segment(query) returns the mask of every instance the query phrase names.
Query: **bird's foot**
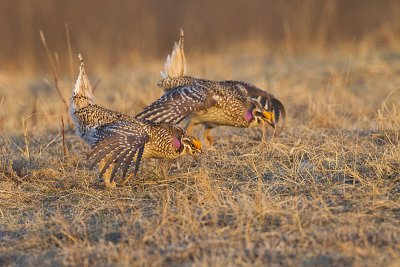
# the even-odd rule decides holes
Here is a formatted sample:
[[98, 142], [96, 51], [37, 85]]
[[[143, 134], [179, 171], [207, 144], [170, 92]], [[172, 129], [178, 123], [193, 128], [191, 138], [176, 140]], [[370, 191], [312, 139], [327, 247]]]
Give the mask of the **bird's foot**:
[[121, 180], [120, 184], [121, 186], [125, 186], [129, 180], [133, 177], [133, 174], [131, 174], [129, 175], [123, 179]]
[[110, 181], [105, 179], [104, 182], [105, 188], [107, 189], [111, 189], [115, 187], [116, 187], [116, 185], [115, 181], [111, 181], [110, 183]]
[[214, 144], [214, 139], [210, 134], [210, 132], [211, 128], [206, 128], [204, 131], [203, 137], [206, 142], [207, 140], [207, 144], [211, 146], [215, 145]]

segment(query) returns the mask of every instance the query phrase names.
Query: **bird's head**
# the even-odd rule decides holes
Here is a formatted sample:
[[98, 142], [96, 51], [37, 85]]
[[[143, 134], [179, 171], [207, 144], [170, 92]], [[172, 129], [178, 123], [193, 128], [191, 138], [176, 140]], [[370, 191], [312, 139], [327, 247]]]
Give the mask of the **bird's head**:
[[271, 112], [262, 107], [258, 102], [252, 101], [252, 103], [249, 108], [245, 110], [244, 119], [248, 122], [250, 127], [253, 127], [267, 123], [273, 127], [275, 127], [274, 114]]
[[188, 154], [193, 156], [197, 154], [202, 154], [202, 145], [200, 141], [196, 138], [192, 136], [185, 134], [179, 139], [176, 137], [174, 137], [174, 145], [178, 150], [181, 154]]

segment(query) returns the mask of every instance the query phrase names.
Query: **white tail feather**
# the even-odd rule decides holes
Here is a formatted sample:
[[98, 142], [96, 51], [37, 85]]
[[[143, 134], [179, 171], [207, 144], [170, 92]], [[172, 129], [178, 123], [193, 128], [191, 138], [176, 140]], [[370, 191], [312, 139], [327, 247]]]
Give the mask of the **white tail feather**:
[[80, 61], [79, 73], [74, 89], [73, 94], [76, 95], [82, 95], [88, 97], [91, 103], [94, 103], [94, 99], [92, 91], [92, 88], [88, 78], [85, 72], [84, 63], [81, 54], [80, 55], [79, 53], [78, 58]]
[[184, 52], [184, 33], [182, 29], [181, 28], [180, 33], [179, 42], [177, 43], [175, 42], [171, 55], [168, 55], [167, 58], [166, 62], [164, 66], [164, 72], [160, 72], [162, 79], [169, 78], [183, 77], [186, 73], [186, 64]]

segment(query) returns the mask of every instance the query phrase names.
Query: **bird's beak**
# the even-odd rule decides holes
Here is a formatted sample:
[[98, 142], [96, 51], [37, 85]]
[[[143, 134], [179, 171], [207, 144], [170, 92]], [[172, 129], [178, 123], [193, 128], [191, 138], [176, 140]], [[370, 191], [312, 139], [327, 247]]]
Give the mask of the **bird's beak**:
[[202, 144], [199, 140], [195, 139], [193, 139], [192, 142], [196, 149], [198, 153], [202, 154], [203, 153], [202, 148]]
[[202, 146], [202, 145], [200, 141], [196, 139], [193, 139], [192, 142], [196, 148], [197, 149], [201, 150]]
[[275, 127], [274, 114], [272, 112], [264, 110], [262, 113], [263, 116], [265, 121], [269, 123], [274, 129]]

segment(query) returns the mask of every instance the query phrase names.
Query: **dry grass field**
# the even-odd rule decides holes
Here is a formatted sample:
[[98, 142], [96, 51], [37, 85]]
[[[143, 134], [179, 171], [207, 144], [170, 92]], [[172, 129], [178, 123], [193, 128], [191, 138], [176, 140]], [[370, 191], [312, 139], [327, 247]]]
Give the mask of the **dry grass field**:
[[[400, 35], [400, 5], [398, 0], [339, 0], [331, 1], [313, 0], [257, 1], [231, 0], [228, 9], [224, 1], [118, 1], [96, 0], [76, 1], [26, 0], [16, 1], [0, 0], [0, 266], [347, 266], [400, 266]], [[180, 26], [185, 28], [188, 74], [216, 80], [234, 79], [248, 81], [274, 94], [286, 106], [288, 121], [281, 135], [275, 136], [269, 127], [263, 140], [262, 129], [240, 129], [221, 127], [211, 130], [216, 142], [213, 147], [205, 146], [203, 156], [182, 158], [167, 171], [166, 163], [158, 160], [144, 160], [137, 180], [131, 180], [127, 186], [106, 190], [96, 176], [96, 170], [90, 171], [85, 154], [90, 148], [75, 135], [66, 108], [77, 74], [77, 53], [82, 52], [92, 85], [96, 84], [95, 99], [99, 105], [133, 115], [162, 94], [162, 90], [156, 87], [166, 54], [170, 52]], [[55, 64], [52, 70], [38, 32], [44, 30]], [[69, 25], [73, 62], [70, 57], [65, 30], [66, 21]], [[58, 92], [54, 86], [53, 69], [58, 75]], [[194, 134], [201, 137], [203, 128], [197, 127]]]
[[[378, 49], [361, 43], [329, 51], [298, 54], [273, 53], [249, 42], [215, 54], [203, 55], [188, 54], [189, 74], [215, 79], [243, 79], [269, 90], [286, 105], [288, 116], [287, 126], [279, 137], [273, 137], [269, 128], [266, 141], [261, 139], [262, 129], [246, 129], [220, 128], [213, 130], [216, 141], [215, 147], [206, 147], [204, 155], [198, 158], [182, 157], [179, 170], [174, 164], [166, 175], [158, 160], [147, 160], [142, 166], [137, 180], [133, 180], [125, 187], [105, 190], [93, 171], [89, 171], [84, 153], [90, 148], [74, 134], [68, 121], [64, 106], [52, 85], [51, 71], [44, 77], [2, 75], [0, 87], [0, 265], [23, 266], [63, 265], [72, 266], [262, 266], [400, 266], [400, 101], [400, 51], [395, 49]], [[116, 69], [105, 71], [90, 62], [95, 60], [89, 57], [86, 61], [88, 73], [92, 83], [102, 78], [95, 92], [96, 101], [101, 105], [134, 115], [163, 92], [155, 86], [162, 60], [134, 65], [129, 69]], [[61, 94], [68, 99], [74, 82], [67, 73], [60, 82]], [[65, 123], [66, 158], [63, 151], [61, 115]], [[202, 129], [197, 127], [196, 132], [200, 137]]]

